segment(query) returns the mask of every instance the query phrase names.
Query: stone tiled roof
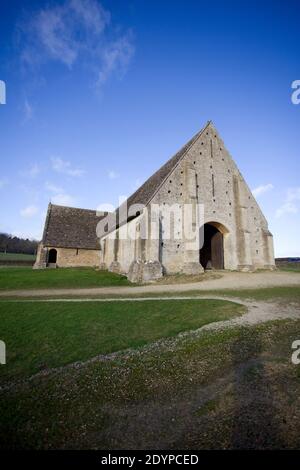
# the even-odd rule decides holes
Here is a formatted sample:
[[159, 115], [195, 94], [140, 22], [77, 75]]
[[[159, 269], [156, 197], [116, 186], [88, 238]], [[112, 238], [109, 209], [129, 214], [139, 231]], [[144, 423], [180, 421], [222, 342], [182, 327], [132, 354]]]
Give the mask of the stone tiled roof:
[[96, 233], [96, 227], [98, 223], [106, 214], [98, 217], [96, 211], [84, 209], [54, 205], [50, 203], [48, 209], [42, 243], [43, 241], [44, 246], [49, 246], [70, 248], [93, 249], [99, 249], [99, 242]]

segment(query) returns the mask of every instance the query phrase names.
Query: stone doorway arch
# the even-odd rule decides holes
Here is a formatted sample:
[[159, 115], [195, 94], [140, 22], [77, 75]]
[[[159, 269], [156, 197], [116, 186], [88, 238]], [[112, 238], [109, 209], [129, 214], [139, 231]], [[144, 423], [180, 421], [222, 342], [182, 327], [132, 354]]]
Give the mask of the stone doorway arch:
[[52, 247], [49, 251], [48, 256], [48, 263], [51, 264], [56, 264], [57, 260], [57, 250], [53, 248]]
[[204, 224], [204, 229], [201, 235], [204, 235], [204, 239], [202, 247], [200, 250], [200, 262], [204, 269], [224, 269], [224, 235], [229, 232], [223, 225], [217, 222], [212, 221]]

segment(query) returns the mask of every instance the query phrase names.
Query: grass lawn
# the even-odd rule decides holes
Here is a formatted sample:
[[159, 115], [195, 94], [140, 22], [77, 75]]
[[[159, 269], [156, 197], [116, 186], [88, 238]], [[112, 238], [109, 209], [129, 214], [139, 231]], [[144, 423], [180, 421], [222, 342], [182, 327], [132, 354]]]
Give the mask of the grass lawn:
[[92, 268], [65, 268], [38, 270], [34, 270], [30, 267], [0, 267], [0, 289], [4, 290], [17, 289], [69, 288], [99, 287], [106, 286], [126, 286], [131, 284], [126, 277], [113, 273], [105, 271], [97, 271]]
[[204, 332], [197, 336], [192, 335], [179, 338], [175, 346], [164, 345], [147, 349], [143, 354], [120, 355], [109, 361], [98, 361], [77, 369], [65, 369], [44, 377], [37, 377], [28, 382], [0, 392], [1, 406], [0, 435], [0, 448], [70, 449], [155, 449], [264, 448], [300, 448], [300, 409], [299, 405], [300, 387], [300, 368], [291, 363], [291, 345], [300, 331], [300, 321], [272, 321], [262, 325]]
[[3, 260], [21, 260], [35, 261], [36, 257], [36, 255], [27, 254], [17, 253], [6, 253], [0, 252], [0, 261]]
[[0, 301], [0, 317], [1, 339], [6, 342], [7, 354], [7, 365], [1, 368], [0, 372], [2, 379], [6, 379], [35, 373], [46, 368], [56, 367], [77, 361], [84, 361], [99, 354], [104, 354], [129, 348], [136, 348], [164, 337], [174, 336], [183, 331], [196, 329], [211, 322], [224, 320], [238, 316], [245, 312], [245, 307], [231, 302], [219, 300], [189, 300], [167, 301], [119, 302], [54, 302], [16, 302]]

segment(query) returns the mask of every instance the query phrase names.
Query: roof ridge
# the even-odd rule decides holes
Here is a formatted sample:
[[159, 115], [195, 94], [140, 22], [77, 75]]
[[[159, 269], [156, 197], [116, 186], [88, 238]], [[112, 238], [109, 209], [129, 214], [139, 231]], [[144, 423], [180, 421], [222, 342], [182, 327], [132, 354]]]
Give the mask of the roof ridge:
[[56, 204], [51, 204], [51, 206], [67, 209], [72, 209], [84, 211], [95, 212], [96, 214], [97, 210], [98, 209], [91, 209], [75, 207], [62, 205]]

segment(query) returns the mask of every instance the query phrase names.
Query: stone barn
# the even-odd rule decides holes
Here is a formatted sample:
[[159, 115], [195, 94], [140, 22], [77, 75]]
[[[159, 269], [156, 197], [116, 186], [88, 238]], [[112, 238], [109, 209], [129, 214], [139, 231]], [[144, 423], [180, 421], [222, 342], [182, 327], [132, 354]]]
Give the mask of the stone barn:
[[230, 155], [212, 122], [208, 122], [206, 126], [199, 132], [154, 174], [112, 214], [98, 214], [94, 211], [49, 205], [43, 238], [38, 251], [36, 267], [55, 266], [95, 266], [127, 275], [131, 281], [155, 280], [165, 274], [185, 273], [196, 274], [208, 269], [221, 269], [246, 271], [258, 269], [274, 269], [273, 237], [268, 228], [268, 223], [239, 170]]
[[[110, 230], [103, 234], [104, 220], [100, 231], [101, 241], [101, 266], [115, 272], [124, 273], [133, 281], [143, 281], [157, 278], [164, 274], [184, 273], [189, 274], [199, 273], [206, 269], [222, 269], [248, 271], [261, 268], [266, 269], [274, 269], [273, 237], [268, 228], [268, 223], [239, 170], [230, 155], [211, 121], [199, 132], [153, 175], [126, 201], [127, 218], [120, 217], [121, 205], [110, 225]], [[198, 243], [191, 248], [187, 234], [193, 228], [202, 233]], [[185, 217], [186, 207], [195, 208], [195, 214], [190, 217]], [[200, 221], [196, 211], [197, 206], [202, 206], [202, 216]], [[175, 204], [180, 211], [176, 214], [173, 209]], [[164, 208], [172, 209], [170, 219], [170, 210], [165, 213]]]
[[102, 219], [97, 215], [96, 211], [91, 210], [67, 207], [56, 205], [49, 203], [42, 240], [38, 247], [37, 258], [34, 268], [58, 267], [74, 267], [91, 266], [98, 267], [100, 262], [100, 247], [96, 232], [97, 223]]

